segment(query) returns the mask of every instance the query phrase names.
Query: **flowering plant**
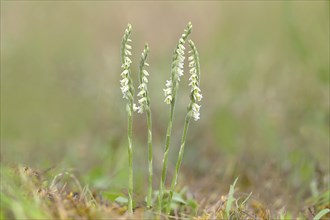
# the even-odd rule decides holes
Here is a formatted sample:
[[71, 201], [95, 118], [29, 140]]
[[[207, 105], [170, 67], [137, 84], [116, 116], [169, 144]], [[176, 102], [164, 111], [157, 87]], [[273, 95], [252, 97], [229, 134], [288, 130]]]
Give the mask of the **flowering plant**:
[[[150, 65], [146, 62], [149, 52], [148, 44], [146, 44], [142, 53], [140, 63], [139, 70], [138, 103], [134, 104], [134, 87], [131, 75], [131, 59], [128, 57], [133, 54], [129, 51], [133, 48], [127, 43], [131, 42], [130, 37], [132, 27], [129, 23], [123, 37], [121, 49], [122, 66], [123, 70], [121, 74], [122, 79], [120, 80], [121, 90], [124, 98], [128, 101], [126, 107], [128, 114], [128, 149], [129, 171], [128, 204], [128, 212], [133, 213], [133, 166], [132, 157], [133, 153], [132, 140], [132, 131], [133, 111], [140, 113], [146, 113], [147, 117], [148, 137], [148, 156], [149, 170], [147, 204], [148, 209], [152, 207], [152, 184], [153, 180], [152, 155], [152, 126], [150, 102], [148, 87], [148, 78], [149, 74], [145, 67]], [[178, 91], [180, 80], [184, 73], [185, 49], [185, 44], [192, 31], [192, 24], [189, 22], [179, 40], [173, 55], [170, 79], [166, 81], [164, 92], [165, 98], [164, 102], [170, 105], [170, 112], [166, 135], [165, 146], [161, 178], [158, 196], [158, 207], [161, 212], [163, 206], [165, 182], [167, 170], [168, 153], [169, 153], [176, 96]], [[179, 170], [182, 162], [187, 132], [191, 117], [196, 121], [200, 118], [200, 110], [201, 106], [198, 103], [202, 98], [200, 86], [200, 72], [199, 55], [196, 47], [192, 40], [188, 39], [188, 43], [191, 55], [188, 57], [190, 78], [189, 77], [190, 95], [190, 102], [188, 106], [183, 132], [180, 149], [172, 181], [166, 209], [169, 214], [174, 190], [177, 183]]]

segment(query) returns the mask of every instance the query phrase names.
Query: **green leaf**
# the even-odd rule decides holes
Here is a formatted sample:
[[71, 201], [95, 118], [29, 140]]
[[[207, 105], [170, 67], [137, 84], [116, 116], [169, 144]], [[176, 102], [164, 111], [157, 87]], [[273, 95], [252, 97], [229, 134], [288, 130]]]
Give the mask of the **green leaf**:
[[180, 194], [174, 192], [173, 197], [173, 201], [178, 203], [187, 204], [187, 203], [182, 197]]
[[252, 194], [252, 191], [247, 197], [241, 204], [242, 207], [247, 201], [248, 201]]
[[127, 204], [128, 203], [128, 199], [125, 197], [120, 196], [116, 198], [115, 201], [116, 202], [123, 204]]
[[196, 211], [198, 204], [195, 200], [191, 199], [190, 198], [187, 202], [190, 207], [195, 211]]
[[231, 207], [234, 200], [234, 192], [236, 183], [238, 179], [238, 177], [237, 177], [234, 182], [230, 187], [230, 192], [229, 190], [228, 198], [226, 206], [226, 212], [228, 219], [230, 215], [230, 213]]
[[113, 202], [114, 201], [119, 197], [123, 196], [122, 195], [121, 193], [107, 192], [103, 192], [102, 195], [104, 198], [109, 200]]
[[320, 211], [313, 219], [314, 220], [319, 220], [324, 216], [330, 212], [330, 209], [324, 209]]

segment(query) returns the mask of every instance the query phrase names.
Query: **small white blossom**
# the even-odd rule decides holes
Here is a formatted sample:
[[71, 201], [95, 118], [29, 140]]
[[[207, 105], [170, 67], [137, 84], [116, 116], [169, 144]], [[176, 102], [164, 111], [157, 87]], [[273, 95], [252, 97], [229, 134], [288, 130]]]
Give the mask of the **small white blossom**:
[[192, 110], [198, 112], [199, 111], [201, 106], [195, 103], [193, 103], [192, 106]]
[[149, 76], [149, 73], [145, 70], [143, 70], [143, 74], [146, 76]]
[[147, 109], [149, 106], [148, 88], [147, 87], [148, 80], [147, 76], [149, 76], [149, 74], [144, 68], [145, 66], [149, 66], [150, 65], [145, 62], [148, 54], [149, 49], [147, 44], [146, 44], [141, 56], [140, 69], [140, 84], [138, 88], [139, 88], [140, 92], [136, 95], [141, 98], [138, 100], [139, 106], [135, 106], [137, 107], [133, 110], [136, 111], [139, 113], [143, 113], [145, 109]]
[[195, 103], [192, 103], [191, 107], [192, 115], [192, 116], [196, 122], [198, 119], [200, 119], [200, 112], [199, 114], [200, 108], [201, 106]]
[[190, 61], [189, 65], [190, 69], [189, 72], [191, 75], [189, 79], [189, 85], [191, 88], [191, 106], [192, 116], [196, 122], [200, 117], [200, 107], [202, 107], [196, 103], [200, 101], [201, 101], [202, 97], [201, 90], [199, 87], [200, 72], [199, 65], [199, 59], [197, 50], [194, 44], [191, 40], [189, 40], [189, 44], [192, 50], [188, 52], [193, 54], [187, 59]]
[[162, 91], [164, 91], [165, 98], [164, 102], [168, 103], [166, 104], [171, 104], [176, 95], [172, 88], [177, 88], [179, 81], [180, 83], [181, 78], [184, 74], [184, 63], [185, 57], [184, 55], [185, 47], [184, 45], [188, 36], [191, 32], [192, 27], [190, 22], [187, 28], [181, 36], [180, 38], [177, 46], [174, 53], [174, 58], [172, 64], [172, 72], [171, 79], [167, 81], [166, 82], [166, 88]]
[[121, 89], [123, 96], [123, 98], [128, 99], [128, 94], [127, 93], [129, 90], [129, 86], [122, 86]]
[[121, 86], [127, 86], [129, 82], [130, 81], [126, 78], [122, 78], [124, 79], [120, 80]]
[[139, 97], [144, 97], [146, 95], [146, 91], [145, 90], [141, 90], [137, 95]]
[[202, 97], [203, 97], [202, 94], [201, 94], [197, 92], [195, 92], [194, 95], [195, 100], [200, 101], [201, 101]]
[[121, 54], [123, 63], [122, 64], [123, 71], [122, 71], [121, 75], [122, 79], [120, 81], [121, 89], [122, 95], [123, 93], [123, 98], [127, 99], [131, 99], [133, 97], [132, 95], [131, 86], [132, 82], [130, 74], [130, 67], [132, 62], [129, 56], [133, 54], [131, 53], [130, 49], [133, 48], [127, 43], [131, 41], [129, 38], [131, 30], [131, 25], [128, 25], [128, 27], [125, 31], [124, 37], [123, 37]]
[[146, 84], [148, 83], [148, 80], [145, 74], [142, 78], [142, 82]]
[[167, 80], [166, 83], [166, 87], [167, 88], [163, 89], [165, 98], [164, 102], [167, 102], [165, 103], [170, 104], [172, 100], [172, 94], [173, 84], [171, 80]]
[[133, 111], [138, 111], [139, 109], [139, 107], [135, 104], [133, 104]]
[[140, 84], [138, 88], [141, 90], [147, 90], [147, 85], [145, 83], [141, 83], [143, 84]]
[[126, 69], [122, 72], [121, 76], [122, 74], [122, 79], [120, 80], [122, 95], [123, 93], [123, 98], [128, 99], [129, 97], [127, 93], [130, 92], [130, 85], [129, 87], [130, 81], [129, 71], [130, 70]]
[[171, 80], [167, 80], [166, 83], [166, 87], [172, 87], [172, 85], [173, 85]]
[[[125, 58], [125, 65], [128, 66], [132, 63], [131, 59], [127, 56]], [[125, 55], [126, 55], [126, 54], [125, 53]]]
[[196, 121], [200, 119], [200, 113], [198, 112], [193, 112], [193, 117], [195, 121]]
[[146, 97], [142, 97], [142, 98], [138, 100], [139, 104], [146, 104], [147, 102], [147, 98]]
[[172, 96], [170, 95], [169, 95], [166, 97], [164, 102], [168, 103], [166, 104], [171, 104], [172, 100]]
[[165, 97], [166, 96], [173, 94], [172, 93], [172, 88], [165, 88], [167, 89], [163, 89]]

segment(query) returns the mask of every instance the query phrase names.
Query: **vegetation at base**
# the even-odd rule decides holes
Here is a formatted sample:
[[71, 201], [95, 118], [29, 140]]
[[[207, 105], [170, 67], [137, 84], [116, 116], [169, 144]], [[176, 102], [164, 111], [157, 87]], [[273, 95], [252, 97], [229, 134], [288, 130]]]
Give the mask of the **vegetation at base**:
[[[75, 176], [74, 172], [62, 170], [59, 168], [52, 168], [45, 170], [39, 170], [28, 167], [19, 166], [10, 168], [3, 166], [1, 170], [2, 187], [1, 188], [1, 204], [0, 215], [1, 219], [104, 219], [153, 219], [157, 218], [166, 219], [193, 219], [200, 220], [223, 219], [263, 219], [267, 220], [274, 219], [327, 219], [330, 217], [329, 208], [329, 200], [330, 191], [326, 191], [322, 193], [317, 197], [311, 197], [305, 201], [305, 208], [298, 213], [292, 213], [284, 207], [275, 213], [271, 212], [267, 205], [260, 201], [252, 193], [247, 193], [241, 192], [237, 186], [240, 181], [238, 177], [225, 194], [221, 195], [210, 194], [210, 197], [199, 200], [193, 197], [193, 192], [184, 186], [179, 193], [174, 193], [171, 208], [172, 212], [168, 215], [162, 214], [148, 210], [145, 205], [145, 201], [138, 201], [135, 205], [133, 216], [128, 214], [127, 207], [128, 200], [126, 195], [120, 191], [116, 192], [110, 192], [103, 190], [96, 190], [85, 185]], [[154, 199], [157, 200], [157, 190], [154, 193]]]

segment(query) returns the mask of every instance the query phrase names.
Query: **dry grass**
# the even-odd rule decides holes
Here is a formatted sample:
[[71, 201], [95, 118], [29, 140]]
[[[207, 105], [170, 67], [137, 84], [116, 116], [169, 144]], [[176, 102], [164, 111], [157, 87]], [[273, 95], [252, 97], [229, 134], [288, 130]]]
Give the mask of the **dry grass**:
[[[1, 219], [152, 219], [160, 217], [162, 219], [194, 219], [198, 220], [211, 219], [263, 219], [267, 220], [272, 219], [311, 219], [321, 210], [330, 207], [328, 200], [329, 196], [329, 191], [325, 193], [318, 198], [311, 198], [305, 202], [303, 211], [294, 215], [283, 206], [278, 212], [272, 212], [268, 205], [257, 199], [253, 194], [243, 193], [232, 187], [232, 197], [230, 193], [221, 195], [215, 192], [208, 192], [208, 196], [201, 197], [201, 194], [192, 192], [188, 190], [184, 191], [183, 199], [194, 197], [197, 203], [195, 208], [190, 204], [178, 203], [173, 213], [169, 216], [158, 216], [156, 212], [149, 211], [145, 210], [145, 205], [142, 201], [136, 207], [133, 215], [129, 215], [127, 211], [127, 206], [115, 200], [108, 199], [104, 198], [102, 192], [91, 189], [87, 186], [82, 186], [79, 181], [73, 173], [68, 171], [60, 172], [56, 169], [48, 169], [44, 171], [37, 170], [26, 167], [19, 166], [14, 168], [2, 168], [1, 209]], [[227, 209], [227, 203], [230, 197], [233, 202]], [[327, 219], [330, 215], [329, 214], [322, 219]]]

